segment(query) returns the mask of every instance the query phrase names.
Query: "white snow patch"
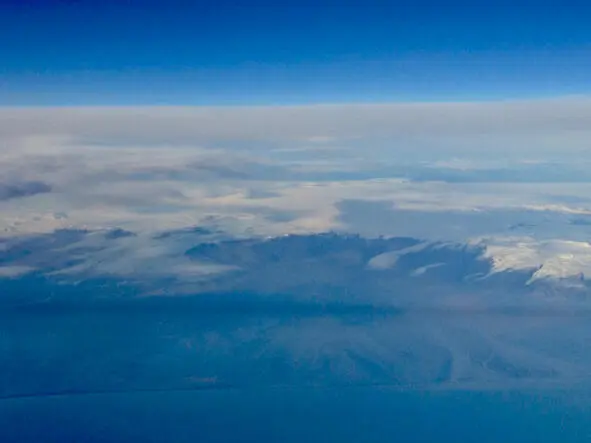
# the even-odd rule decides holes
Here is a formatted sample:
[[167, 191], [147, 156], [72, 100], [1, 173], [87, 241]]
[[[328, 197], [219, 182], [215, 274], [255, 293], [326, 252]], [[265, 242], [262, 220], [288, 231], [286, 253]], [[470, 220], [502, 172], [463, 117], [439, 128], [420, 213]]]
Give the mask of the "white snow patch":
[[396, 266], [396, 264], [400, 256], [402, 256], [408, 253], [417, 252], [423, 250], [429, 243], [419, 243], [419, 244], [398, 250], [391, 251], [383, 253], [373, 257], [369, 260], [367, 264], [367, 268], [373, 270], [383, 270], [390, 269]]
[[591, 244], [587, 242], [555, 239], [553, 240], [539, 241], [529, 237], [521, 238], [508, 237], [504, 238], [488, 239], [483, 241], [485, 248], [484, 257], [492, 260], [493, 268], [493, 273], [511, 270], [536, 270], [530, 279], [530, 283], [536, 280], [547, 278], [562, 279], [583, 277], [591, 274]]

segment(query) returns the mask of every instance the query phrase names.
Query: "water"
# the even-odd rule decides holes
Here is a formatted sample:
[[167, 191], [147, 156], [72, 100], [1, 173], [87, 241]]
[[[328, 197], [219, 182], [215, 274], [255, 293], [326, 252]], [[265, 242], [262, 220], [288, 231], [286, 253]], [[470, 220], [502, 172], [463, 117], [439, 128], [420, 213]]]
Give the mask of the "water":
[[563, 442], [591, 442], [591, 393], [556, 391], [502, 392], [488, 391], [400, 391], [385, 388], [289, 389], [270, 388], [261, 390], [249, 389], [215, 391], [130, 393], [15, 399], [0, 401], [0, 441], [4, 443], [125, 442], [359, 442]]

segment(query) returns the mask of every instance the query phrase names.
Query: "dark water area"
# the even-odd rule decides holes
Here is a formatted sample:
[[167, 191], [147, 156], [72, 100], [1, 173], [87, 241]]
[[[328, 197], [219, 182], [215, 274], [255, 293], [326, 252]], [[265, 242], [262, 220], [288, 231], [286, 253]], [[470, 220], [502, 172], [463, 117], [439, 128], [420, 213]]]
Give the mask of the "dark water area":
[[128, 393], [10, 399], [0, 401], [0, 441], [4, 443], [127, 442], [397, 442], [586, 442], [591, 440], [591, 392], [541, 391], [518, 392], [514, 391], [402, 391], [386, 388], [328, 388], [302, 388], [233, 389], [216, 391]]

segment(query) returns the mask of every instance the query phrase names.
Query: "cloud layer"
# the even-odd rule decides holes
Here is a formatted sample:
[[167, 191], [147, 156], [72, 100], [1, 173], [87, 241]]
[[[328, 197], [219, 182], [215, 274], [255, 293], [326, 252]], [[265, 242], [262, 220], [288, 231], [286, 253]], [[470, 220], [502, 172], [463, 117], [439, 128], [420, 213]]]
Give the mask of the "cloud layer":
[[325, 105], [321, 106], [196, 108], [181, 107], [95, 108], [0, 108], [0, 227], [6, 237], [48, 232], [58, 229], [127, 229], [148, 237], [156, 233], [196, 226], [214, 227], [237, 236], [269, 236], [337, 230], [374, 235], [409, 235], [430, 240], [472, 241], [484, 238], [528, 237], [536, 241], [586, 241], [591, 213], [591, 182], [587, 172], [591, 166], [591, 100], [582, 97], [549, 100], [479, 103], [418, 103], [382, 105]]
[[[355, 138], [411, 136], [497, 136], [501, 135], [522, 136], [567, 134], [580, 135], [588, 134], [591, 117], [591, 101], [586, 96], [552, 100], [462, 103], [407, 103], [393, 104], [238, 107], [207, 107], [69, 108], [47, 109], [42, 108], [0, 109], [0, 127], [7, 138], [43, 134], [66, 135], [104, 142], [111, 141], [118, 144], [151, 143], [177, 144], [219, 141], [307, 141], [313, 143]], [[579, 137], [572, 137], [569, 142], [581, 141]]]

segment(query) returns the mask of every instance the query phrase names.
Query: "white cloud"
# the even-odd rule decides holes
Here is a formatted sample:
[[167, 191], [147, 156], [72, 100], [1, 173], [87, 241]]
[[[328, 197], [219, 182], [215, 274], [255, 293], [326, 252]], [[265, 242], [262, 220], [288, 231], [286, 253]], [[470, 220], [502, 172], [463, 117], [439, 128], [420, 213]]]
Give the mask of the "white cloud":
[[328, 136], [312, 136], [305, 139], [306, 142], [316, 144], [326, 144], [334, 142], [338, 140], [336, 137]]
[[[57, 270], [52, 275], [71, 275], [77, 278], [84, 277], [104, 276], [130, 278], [140, 281], [150, 282], [154, 279], [170, 277], [182, 279], [186, 284], [208, 278], [215, 274], [226, 272], [235, 269], [231, 266], [197, 262], [190, 259], [183, 253], [192, 246], [186, 241], [175, 241], [174, 237], [163, 241], [154, 241], [153, 237], [144, 235], [124, 237], [115, 240], [105, 241], [104, 232], [96, 232], [88, 235], [82, 240], [55, 251], [59, 256], [76, 261], [75, 265]], [[191, 241], [196, 242], [195, 238]]]
[[0, 266], [0, 278], [9, 278], [18, 277], [29, 273], [34, 271], [36, 269], [28, 266], [20, 266], [14, 265], [16, 266]]

